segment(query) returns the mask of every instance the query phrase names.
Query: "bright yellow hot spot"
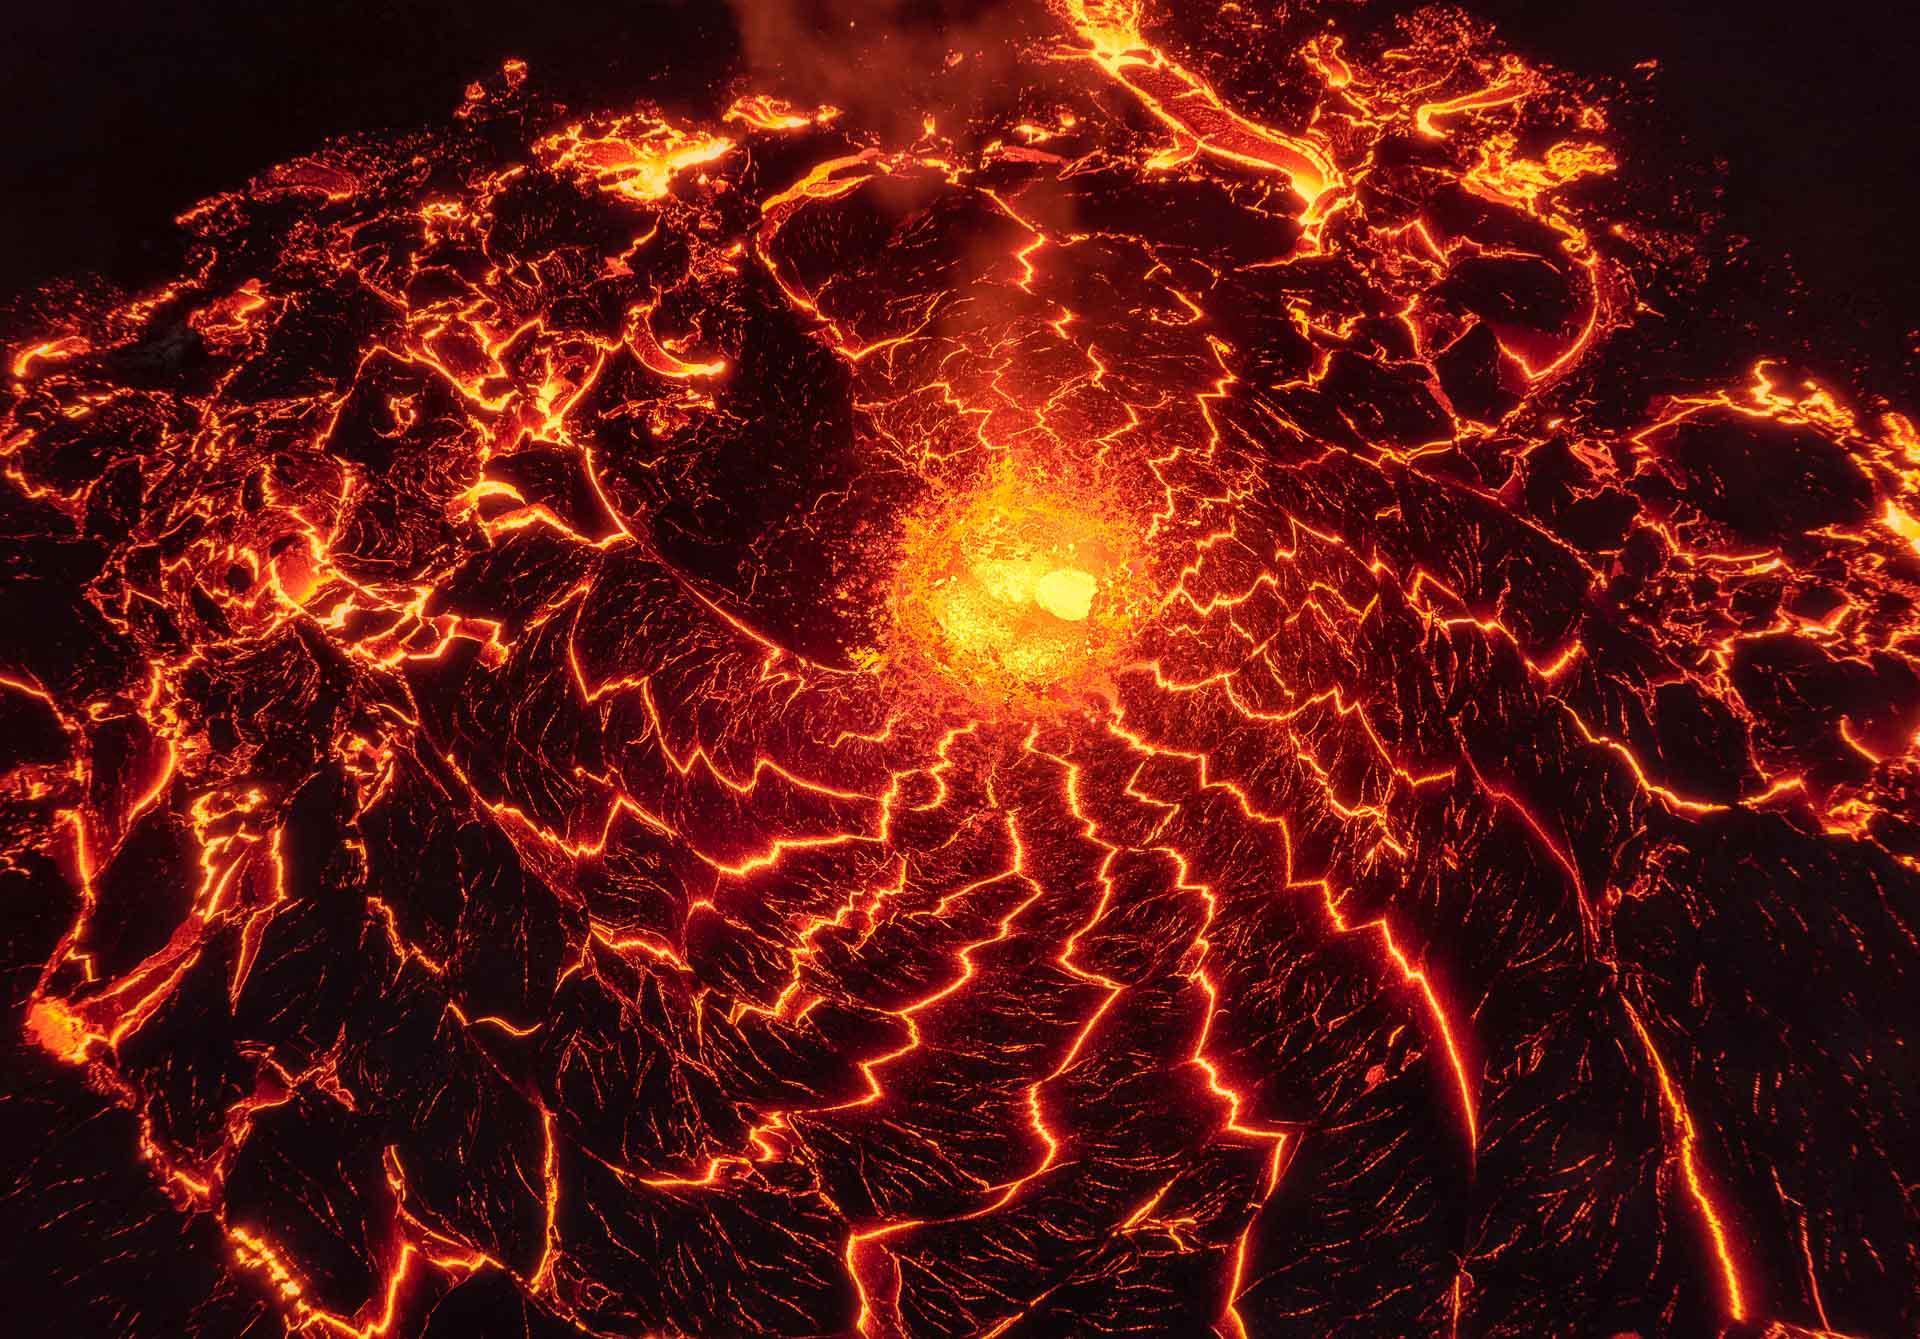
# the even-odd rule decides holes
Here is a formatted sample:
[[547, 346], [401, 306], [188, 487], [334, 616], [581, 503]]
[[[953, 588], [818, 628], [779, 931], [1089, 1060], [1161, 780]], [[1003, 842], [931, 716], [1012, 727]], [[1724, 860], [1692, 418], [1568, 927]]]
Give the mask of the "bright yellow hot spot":
[[1068, 567], [1055, 569], [1041, 578], [1035, 587], [1034, 599], [1039, 606], [1061, 620], [1080, 621], [1087, 618], [1098, 587], [1098, 580], [1087, 572]]
[[895, 630], [907, 658], [929, 665], [976, 694], [1032, 706], [1041, 698], [1063, 697], [1098, 687], [1121, 648], [1140, 602], [1137, 530], [1095, 500], [1072, 495], [1009, 471], [980, 488], [908, 521], [893, 593]]

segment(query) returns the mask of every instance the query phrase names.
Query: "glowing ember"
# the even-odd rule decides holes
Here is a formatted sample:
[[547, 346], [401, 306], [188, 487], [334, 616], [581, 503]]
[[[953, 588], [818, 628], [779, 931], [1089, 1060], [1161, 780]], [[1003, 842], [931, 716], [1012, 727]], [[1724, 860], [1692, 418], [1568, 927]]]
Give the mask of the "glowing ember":
[[88, 1040], [84, 1022], [55, 1000], [42, 1000], [31, 1006], [26, 1019], [26, 1032], [36, 1043], [58, 1058], [74, 1062], [84, 1059]]

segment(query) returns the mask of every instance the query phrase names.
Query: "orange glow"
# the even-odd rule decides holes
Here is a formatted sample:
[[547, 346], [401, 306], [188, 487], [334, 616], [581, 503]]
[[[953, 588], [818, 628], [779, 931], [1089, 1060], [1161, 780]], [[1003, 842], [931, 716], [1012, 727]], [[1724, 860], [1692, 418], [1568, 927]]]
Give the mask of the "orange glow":
[[987, 700], [1028, 705], [1099, 691], [1116, 667], [1143, 602], [1144, 558], [1122, 515], [1101, 499], [1075, 496], [1008, 468], [984, 484], [908, 520], [892, 595], [897, 654], [926, 663], [957, 684]]
[[683, 131], [665, 122], [642, 116], [615, 117], [601, 130], [575, 125], [540, 142], [535, 149], [551, 165], [580, 172], [602, 187], [636, 202], [650, 202], [666, 197], [678, 175], [720, 159], [733, 151], [734, 142], [726, 137]]
[[85, 1059], [90, 1037], [84, 1022], [56, 999], [44, 999], [36, 1002], [29, 1010], [26, 1021], [27, 1034], [40, 1046], [59, 1059], [76, 1063]]

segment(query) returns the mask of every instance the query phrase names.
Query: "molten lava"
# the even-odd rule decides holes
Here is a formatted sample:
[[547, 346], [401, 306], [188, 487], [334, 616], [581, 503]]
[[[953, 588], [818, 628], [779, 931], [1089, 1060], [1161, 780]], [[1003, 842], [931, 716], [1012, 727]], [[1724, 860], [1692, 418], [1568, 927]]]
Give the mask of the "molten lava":
[[892, 590], [893, 621], [906, 660], [929, 666], [982, 699], [1032, 708], [1109, 685], [1144, 600], [1144, 565], [1135, 528], [1094, 502], [1081, 501], [1013, 471], [1004, 471], [1001, 477], [909, 522]]
[[1920, 1333], [1911, 1068], [1920, 865], [1920, 445], [1908, 407], [1810, 373], [1695, 181], [1649, 133], [1645, 91], [1536, 67], [1457, 14], [1263, 5], [1056, 0], [1006, 8], [1004, 51], [940, 53], [922, 106], [812, 107], [758, 87], [707, 120], [636, 105], [570, 112], [518, 61], [472, 87], [446, 125], [336, 143], [189, 210], [182, 272], [145, 292], [56, 285], [8, 318], [0, 424], [0, 833], [21, 1073], [43, 1120], [27, 1199], [60, 1284], [113, 1334], [257, 1334], [276, 1319], [309, 1339], [475, 1336], [1884, 1335]]

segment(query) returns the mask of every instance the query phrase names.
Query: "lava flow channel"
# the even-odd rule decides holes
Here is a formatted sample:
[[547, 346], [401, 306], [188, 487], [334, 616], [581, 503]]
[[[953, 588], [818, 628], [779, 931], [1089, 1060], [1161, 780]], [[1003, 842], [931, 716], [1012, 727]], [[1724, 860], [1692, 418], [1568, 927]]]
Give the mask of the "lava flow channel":
[[515, 61], [431, 133], [335, 145], [190, 210], [188, 268], [155, 291], [47, 290], [10, 344], [0, 438], [7, 554], [5, 873], [35, 964], [12, 997], [24, 1055], [127, 1115], [123, 1163], [223, 1267], [222, 1307], [308, 1335], [1896, 1335], [1919, 1327], [1912, 1125], [1913, 909], [1920, 886], [1920, 434], [1901, 412], [1714, 321], [1718, 242], [1616, 123], [1626, 95], [1528, 64], [1448, 14], [1344, 31], [1224, 5], [1199, 18], [1108, 0], [1054, 0], [1007, 34], [1010, 86], [964, 123], [933, 104], [917, 131], [755, 90], [707, 124], [645, 107], [563, 114]]

